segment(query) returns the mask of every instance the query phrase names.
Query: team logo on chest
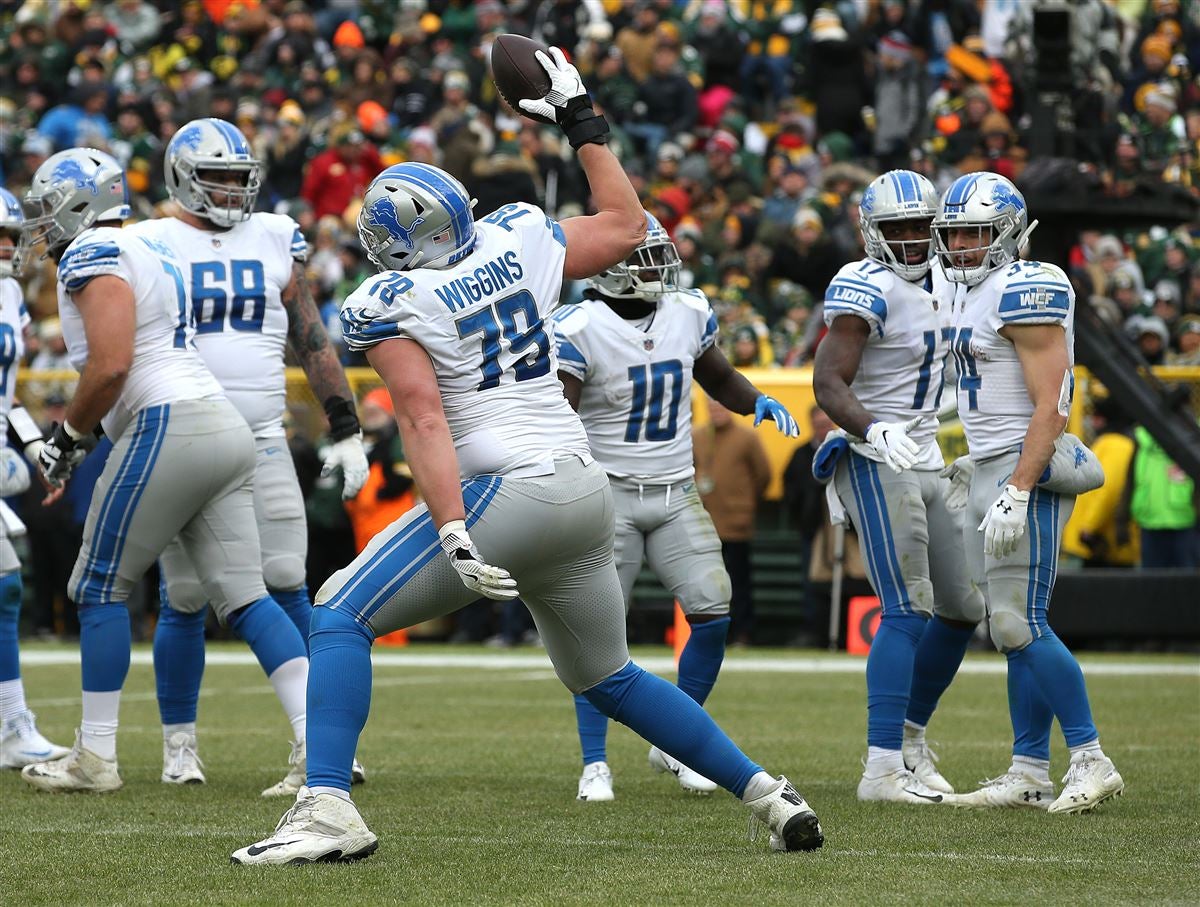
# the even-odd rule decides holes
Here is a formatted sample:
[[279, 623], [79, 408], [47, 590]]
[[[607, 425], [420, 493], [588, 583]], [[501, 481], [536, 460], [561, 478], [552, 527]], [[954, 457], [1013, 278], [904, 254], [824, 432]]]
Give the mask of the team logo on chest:
[[643, 341], [643, 346], [644, 350], [649, 351], [653, 351], [655, 344], [653, 338], [645, 338]]

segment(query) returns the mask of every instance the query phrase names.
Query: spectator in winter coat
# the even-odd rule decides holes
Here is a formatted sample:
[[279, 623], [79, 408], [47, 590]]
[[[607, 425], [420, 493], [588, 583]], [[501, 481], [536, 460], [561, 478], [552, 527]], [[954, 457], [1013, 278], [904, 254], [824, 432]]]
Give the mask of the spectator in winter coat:
[[879, 67], [875, 88], [875, 118], [874, 150], [879, 159], [879, 171], [906, 167], [911, 143], [924, 115], [922, 96], [923, 77], [919, 69], [912, 44], [902, 31], [893, 31], [882, 38], [877, 47]]
[[378, 151], [368, 143], [357, 129], [342, 127], [335, 135], [333, 146], [312, 160], [301, 190], [301, 197], [310, 204], [317, 219], [329, 213], [341, 218], [352, 200], [360, 196], [370, 182], [383, 168]]

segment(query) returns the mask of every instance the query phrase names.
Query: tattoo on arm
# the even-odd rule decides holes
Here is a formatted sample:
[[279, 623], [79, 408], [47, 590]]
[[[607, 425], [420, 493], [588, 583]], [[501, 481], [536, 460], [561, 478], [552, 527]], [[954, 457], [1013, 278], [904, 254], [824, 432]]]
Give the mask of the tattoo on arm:
[[309, 285], [303, 264], [295, 261], [291, 281], [281, 296], [288, 318], [288, 331], [289, 341], [317, 399], [325, 400], [332, 396], [353, 399], [344, 371], [329, 341]]

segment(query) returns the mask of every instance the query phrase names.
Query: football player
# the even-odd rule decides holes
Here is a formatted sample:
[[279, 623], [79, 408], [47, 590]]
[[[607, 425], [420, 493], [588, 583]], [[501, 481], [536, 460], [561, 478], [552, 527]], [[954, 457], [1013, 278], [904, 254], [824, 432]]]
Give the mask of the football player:
[[[261, 166], [240, 130], [224, 120], [209, 118], [190, 121], [175, 133], [165, 151], [165, 179], [168, 192], [181, 209], [177, 216], [149, 222], [144, 229], [177, 253], [196, 315], [196, 344], [202, 358], [254, 433], [256, 448], [254, 502], [262, 554], [262, 577], [272, 597], [282, 606], [306, 641], [312, 608], [305, 582], [307, 535], [304, 503], [282, 424], [286, 401], [284, 359], [289, 342], [328, 418], [333, 442], [326, 452], [326, 471], [340, 465], [344, 473], [343, 496], [353, 498], [367, 477], [368, 468], [351, 391], [315, 305], [305, 276], [306, 242], [294, 220], [284, 215], [252, 212], [259, 192]], [[168, 546], [162, 557], [162, 605], [154, 639], [154, 660], [164, 741], [164, 783], [204, 782], [195, 734], [198, 699], [204, 665], [204, 628], [207, 597], [179, 541]], [[283, 666], [269, 676], [295, 735], [287, 777], [263, 792], [263, 796], [293, 796], [304, 781], [306, 664]], [[357, 780], [363, 779], [361, 764], [355, 766]]]
[[[724, 657], [731, 595], [730, 581], [722, 559], [720, 540], [695, 487], [691, 432], [692, 376], [708, 394], [735, 412], [755, 415], [756, 425], [768, 417], [790, 438], [798, 434], [798, 425], [781, 403], [762, 393], [731, 366], [715, 343], [718, 322], [703, 292], [678, 289], [680, 260], [673, 242], [658, 220], [647, 213], [647, 235], [631, 256], [592, 278], [583, 303], [558, 310], [550, 321], [558, 359], [558, 374], [568, 401], [582, 418], [592, 452], [610, 479], [615, 505], [615, 552], [626, 609], [644, 558], [685, 612], [692, 631], [678, 663], [678, 686], [702, 706], [714, 685]], [[575, 702], [584, 767], [576, 795], [581, 801], [613, 800], [612, 775], [606, 760], [607, 717], [579, 693]], [[684, 790], [705, 795], [717, 786], [654, 746], [648, 756], [653, 770], [673, 773]]]
[[591, 186], [597, 214], [556, 222], [529, 204], [509, 204], [473, 223], [470, 198], [459, 182], [437, 167], [409, 162], [385, 169], [367, 189], [358, 222], [362, 244], [380, 273], [366, 280], [344, 303], [341, 316], [348, 342], [366, 355], [389, 389], [412, 472], [426, 502], [378, 534], [353, 563], [329, 579], [316, 596], [310, 644], [308, 783], [270, 837], [233, 852], [233, 862], [281, 864], [360, 859], [375, 851], [378, 842], [350, 800], [350, 760], [367, 717], [371, 692], [370, 646], [377, 635], [455, 610], [481, 595], [503, 601], [520, 596], [530, 609], [557, 673], [567, 687], [736, 795], [770, 828], [773, 848], [810, 851], [824, 841], [816, 815], [785, 778], [773, 778], [745, 757], [689, 695], [631, 663], [625, 640], [625, 611], [613, 550], [613, 501], [607, 477], [592, 457], [583, 425], [563, 396], [545, 317], [558, 302], [562, 280], [591, 276], [627, 257], [643, 240], [647, 221], [620, 163], [604, 146], [608, 124], [594, 112], [578, 74], [557, 47], [541, 58], [552, 83], [547, 96], [522, 107], [556, 120], [575, 149]]
[[[14, 408], [15, 377], [24, 351], [24, 332], [30, 321], [20, 286], [13, 276], [19, 275], [24, 251], [21, 239], [23, 216], [19, 201], [7, 190], [0, 188], [0, 498], [21, 494], [29, 487], [29, 472], [19, 452], [27, 446], [35, 457], [42, 438], [41, 430], [21, 407]], [[22, 596], [20, 564], [10, 538], [25, 530], [14, 513], [0, 499], [0, 768], [21, 768], [30, 763], [63, 757], [69, 750], [49, 742], [36, 728], [34, 713], [27, 708], [19, 667], [18, 628]]]
[[[1046, 622], [1063, 529], [1074, 505], [1074, 496], [1042, 488], [1057, 438], [1064, 433], [1073, 392], [1073, 326], [1075, 295], [1068, 277], [1054, 264], [1019, 260], [1019, 251], [1032, 231], [1023, 195], [1006, 178], [986, 172], [960, 176], [942, 196], [933, 224], [935, 248], [949, 278], [958, 284], [953, 303], [953, 351], [959, 376], [958, 405], [974, 470], [969, 485], [964, 531], [969, 568], [976, 582], [985, 590], [992, 641], [1007, 656], [1009, 704], [1015, 739], [1010, 769], [957, 800], [958, 805], [988, 807], [1032, 807], [1056, 813], [1086, 812], [1124, 789], [1123, 779], [1101, 749], [1080, 665]], [[1072, 756], [1057, 800], [1049, 774], [1051, 725], [1056, 716]]]
[[73, 470], [94, 444], [98, 425], [115, 444], [95, 487], [85, 522], [82, 545], [67, 588], [80, 613], [83, 719], [72, 750], [60, 759], [27, 765], [22, 777], [38, 789], [112, 791], [122, 787], [116, 755], [119, 702], [130, 659], [130, 623], [125, 603], [132, 587], [173, 538], [178, 537], [208, 596], [237, 635], [248, 641], [269, 674], [285, 663], [305, 663], [304, 641], [263, 585], [253, 499], [254, 447], [251, 431], [195, 351], [193, 319], [181, 264], [170, 247], [136, 228], [120, 228], [129, 211], [126, 176], [114, 158], [86, 147], [56, 153], [36, 170], [24, 199], [24, 239], [31, 248], [40, 244], [58, 263], [58, 303], [70, 360], [81, 376], [65, 416], [38, 454], [39, 473], [52, 501], [60, 497]]
[[983, 598], [966, 573], [961, 527], [944, 502], [949, 483], [939, 475], [944, 463], [936, 438], [944, 365], [949, 349], [948, 313], [953, 287], [937, 265], [931, 265], [931, 222], [937, 206], [937, 192], [927, 178], [901, 169], [878, 176], [864, 191], [859, 208], [867, 258], [843, 266], [825, 292], [824, 317], [830, 331], [817, 350], [813, 384], [819, 406], [851, 436], [862, 440], [844, 451], [832, 480], [857, 532], [870, 581], [881, 603], [882, 615], [866, 664], [868, 755], [856, 795], [861, 800], [924, 804], [939, 803], [954, 790], [938, 770], [925, 739], [925, 728], [939, 699], [957, 671], [975, 627], [984, 615]]

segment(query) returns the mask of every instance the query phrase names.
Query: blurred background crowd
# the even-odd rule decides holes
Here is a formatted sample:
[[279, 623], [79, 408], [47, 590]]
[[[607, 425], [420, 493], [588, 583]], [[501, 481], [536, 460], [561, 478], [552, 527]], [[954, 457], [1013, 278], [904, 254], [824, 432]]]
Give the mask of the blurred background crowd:
[[[309, 268], [334, 342], [341, 343], [336, 306], [369, 273], [354, 227], [361, 191], [384, 166], [407, 159], [436, 163], [463, 181], [483, 214], [508, 201], [530, 201], [561, 218], [585, 211], [587, 183], [557, 131], [516, 116], [501, 102], [487, 72], [490, 45], [498, 33], [517, 32], [566, 49], [613, 128], [612, 145], [645, 202], [672, 234], [683, 261], [682, 282], [706, 290], [721, 320], [723, 347], [734, 365], [791, 368], [810, 362], [824, 330], [819, 307], [826, 285], [841, 265], [864, 255], [857, 223], [860, 192], [877, 172], [898, 167], [917, 169], [943, 190], [959, 173], [980, 170], [1053, 183], [1068, 134], [1070, 178], [1113, 200], [1169, 191], [1200, 197], [1200, 3], [1179, 0], [827, 0], [0, 0], [0, 182], [18, 194], [47, 155], [80, 144], [108, 150], [128, 168], [137, 218], [170, 213], [162, 173], [163, 146], [179, 126], [196, 116], [218, 116], [237, 123], [265, 164], [259, 207], [295, 217], [310, 241]], [[1081, 297], [1124, 330], [1150, 364], [1200, 365], [1200, 222], [1180, 227], [1142, 225], [1123, 233], [1083, 232], [1066, 263]], [[66, 367], [51, 264], [29, 268], [24, 290], [36, 326], [25, 364], [35, 369]], [[49, 385], [29, 388], [52, 412], [62, 395]], [[1070, 7], [1071, 30], [1052, 17]], [[563, 289], [568, 302], [579, 297], [581, 284]], [[346, 365], [363, 364], [343, 349]]]

